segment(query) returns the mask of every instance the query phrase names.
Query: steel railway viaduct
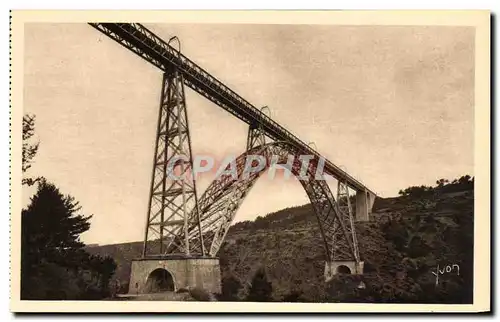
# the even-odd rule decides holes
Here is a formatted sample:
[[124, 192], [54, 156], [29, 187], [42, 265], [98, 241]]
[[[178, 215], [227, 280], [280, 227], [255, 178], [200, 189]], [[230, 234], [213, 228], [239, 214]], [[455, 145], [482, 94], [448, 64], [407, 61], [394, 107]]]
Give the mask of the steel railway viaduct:
[[[181, 175], [193, 171], [193, 157], [186, 108], [185, 85], [249, 125], [246, 150], [235, 160], [238, 174], [243, 171], [247, 155], [258, 156], [284, 165], [291, 155], [293, 162], [287, 167], [295, 175], [304, 174], [299, 179], [314, 208], [325, 249], [325, 279], [329, 280], [340, 271], [358, 274], [363, 274], [363, 262], [359, 255], [354, 221], [367, 221], [376, 195], [363, 184], [331, 162], [322, 158], [319, 153], [218, 80], [181, 53], [179, 40], [175, 37], [166, 42], [139, 23], [89, 23], [95, 28], [161, 70], [163, 74], [162, 88], [157, 127], [152, 173], [142, 258], [132, 261], [129, 294], [135, 294], [168, 291], [189, 287], [201, 287], [212, 292], [220, 292], [220, 270], [217, 253], [240, 205], [256, 181], [266, 168], [238, 180], [226, 175], [213, 181], [200, 198], [196, 195], [196, 180], [173, 180], [168, 175], [167, 165], [175, 158], [174, 167]], [[337, 180], [338, 187], [336, 199], [325, 180], [317, 180], [316, 171], [320, 165], [324, 167], [324, 172]], [[352, 210], [349, 189], [355, 191], [355, 215]], [[312, 155], [312, 160], [305, 165], [301, 155]], [[176, 48], [170, 44], [176, 42]]]

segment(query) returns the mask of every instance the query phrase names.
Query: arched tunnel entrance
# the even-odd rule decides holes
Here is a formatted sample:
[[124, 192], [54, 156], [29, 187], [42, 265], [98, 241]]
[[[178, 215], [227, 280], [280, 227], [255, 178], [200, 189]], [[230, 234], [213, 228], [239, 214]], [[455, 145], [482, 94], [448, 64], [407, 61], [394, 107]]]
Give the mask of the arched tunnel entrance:
[[351, 271], [349, 267], [345, 265], [339, 265], [337, 268], [337, 274], [340, 274], [347, 275], [351, 274]]
[[146, 293], [160, 293], [172, 291], [175, 291], [174, 281], [172, 276], [166, 269], [158, 268], [151, 272], [147, 278], [146, 287]]

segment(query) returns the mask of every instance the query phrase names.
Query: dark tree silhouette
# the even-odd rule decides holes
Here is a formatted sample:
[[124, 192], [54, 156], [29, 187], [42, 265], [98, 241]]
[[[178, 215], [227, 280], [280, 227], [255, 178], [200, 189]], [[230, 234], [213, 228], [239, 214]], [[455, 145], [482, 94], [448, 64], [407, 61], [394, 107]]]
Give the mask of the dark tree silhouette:
[[88, 230], [90, 226], [89, 221], [91, 217], [79, 214], [80, 208], [72, 196], [63, 196], [54, 185], [41, 179], [36, 193], [32, 198], [29, 206], [22, 211], [21, 278], [21, 299], [101, 299], [108, 287], [108, 283], [116, 267], [112, 259], [95, 256], [91, 256], [83, 250], [84, 244], [80, 240], [80, 234]]
[[[109, 295], [109, 282], [117, 266], [111, 257], [90, 256], [83, 248], [85, 244], [80, 241], [80, 235], [89, 229], [91, 216], [84, 216], [79, 214], [80, 208], [72, 196], [63, 196], [55, 186], [42, 177], [24, 177], [21, 184], [31, 186], [38, 182], [37, 192], [32, 198], [28, 207], [21, 212], [21, 299], [45, 299], [49, 300], [66, 299], [101, 299]], [[24, 175], [31, 166], [38, 150], [39, 144], [30, 142], [35, 132], [35, 115], [24, 115], [23, 123], [22, 171]]]
[[267, 302], [271, 301], [272, 289], [272, 283], [268, 281], [267, 276], [265, 270], [261, 266], [256, 272], [252, 280], [251, 286], [249, 290], [249, 293], [247, 297], [247, 301], [258, 302]]
[[223, 278], [222, 283], [222, 291], [221, 300], [226, 301], [234, 301], [238, 300], [238, 293], [241, 287], [241, 283], [240, 282], [237, 278], [232, 275], [228, 275], [230, 276]]
[[78, 213], [81, 208], [72, 196], [63, 196], [56, 187], [52, 184], [42, 180], [38, 187], [37, 193], [32, 197], [31, 202], [27, 209], [23, 211], [23, 219], [25, 223], [23, 226], [27, 231], [26, 238], [35, 245], [58, 253], [63, 253], [83, 247], [84, 245], [79, 238], [80, 234], [88, 230], [90, 227], [89, 221], [91, 216], [86, 217]]

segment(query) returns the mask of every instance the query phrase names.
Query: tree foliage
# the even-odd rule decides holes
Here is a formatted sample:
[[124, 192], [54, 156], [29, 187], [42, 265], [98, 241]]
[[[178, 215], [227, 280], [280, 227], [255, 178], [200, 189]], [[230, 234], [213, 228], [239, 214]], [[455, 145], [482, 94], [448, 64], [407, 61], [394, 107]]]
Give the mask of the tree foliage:
[[230, 276], [225, 276], [222, 280], [222, 293], [220, 297], [220, 300], [225, 301], [234, 301], [238, 300], [238, 294], [242, 286], [239, 280], [233, 275], [228, 275]]
[[[451, 197], [445, 194], [461, 191], [463, 193], [471, 192], [474, 180], [469, 176], [464, 176], [451, 182], [443, 179], [437, 181], [435, 187], [412, 187], [405, 190], [404, 201], [406, 207], [401, 213], [394, 213], [376, 225], [381, 233], [377, 242], [379, 246], [367, 251], [367, 247], [359, 247], [366, 265], [371, 263], [376, 269], [372, 272], [367, 272], [361, 277], [366, 287], [359, 289], [347, 279], [341, 278], [334, 280], [328, 289], [331, 301], [348, 302], [425, 303], [472, 303], [473, 287], [473, 238], [474, 216], [473, 194], [465, 195], [461, 194]], [[432, 272], [436, 272], [438, 265], [442, 268], [455, 263], [461, 270], [441, 276], [438, 282]], [[382, 253], [383, 249], [390, 249], [389, 254]], [[365, 243], [362, 236], [360, 242]]]
[[83, 247], [84, 245], [80, 240], [80, 235], [91, 227], [89, 221], [91, 216], [86, 217], [80, 214], [81, 206], [70, 196], [63, 196], [56, 187], [52, 184], [42, 180], [38, 186], [37, 193], [31, 198], [31, 202], [23, 212], [23, 234], [31, 244], [42, 246], [44, 251], [58, 252], [62, 254], [68, 250], [72, 251]]
[[[35, 143], [31, 142], [35, 132], [35, 116], [27, 114], [23, 116], [22, 137], [23, 144], [22, 147], [22, 170], [23, 174], [27, 172], [31, 167], [34, 157], [35, 157], [39, 147], [39, 142]], [[24, 177], [22, 180], [22, 184], [29, 185], [33, 185], [42, 178], [36, 177]]]
[[272, 289], [272, 283], [268, 281], [268, 279], [264, 268], [260, 267], [256, 272], [252, 280], [251, 284], [247, 298], [248, 301], [257, 302], [266, 302], [271, 301]]
[[[324, 284], [324, 256], [322, 247], [316, 247], [322, 242], [314, 213], [310, 205], [285, 209], [263, 217], [259, 221], [238, 223], [231, 228], [228, 238], [220, 253], [222, 272], [227, 273], [233, 270], [231, 264], [239, 259], [241, 253], [248, 253], [247, 259], [235, 271], [242, 283], [253, 281], [255, 269], [265, 264], [268, 281], [272, 283], [272, 298], [288, 302], [345, 302], [406, 303], [472, 303], [473, 282], [474, 180], [471, 176], [465, 175], [453, 180], [437, 180], [435, 186], [418, 186], [407, 188], [404, 196], [376, 201], [375, 212], [370, 222], [357, 222], [356, 227], [361, 258], [364, 262], [364, 274], [360, 276], [348, 275], [339, 276], [328, 284]], [[441, 277], [437, 286], [434, 274], [438, 265], [442, 268], [454, 264], [460, 265], [460, 274], [446, 274]]]
[[[85, 216], [80, 213], [81, 208], [72, 196], [64, 196], [54, 184], [48, 183], [44, 177], [23, 177], [22, 184], [31, 185], [38, 183], [37, 190], [30, 203], [21, 213], [21, 299], [27, 300], [96, 299], [101, 299], [109, 295], [109, 289], [108, 285], [116, 268], [114, 260], [109, 257], [88, 254], [84, 249], [84, 245], [79, 236], [90, 228], [90, 216]], [[22, 168], [23, 174], [30, 169], [40, 144], [30, 142], [35, 132], [35, 116], [25, 115], [23, 119], [23, 129]]]
[[420, 186], [412, 186], [405, 189], [399, 191], [399, 195], [408, 197], [419, 198], [424, 198], [436, 192], [444, 193], [445, 192], [454, 192], [463, 191], [469, 189], [473, 189], [474, 185], [474, 178], [469, 175], [465, 175], [451, 181], [442, 178], [436, 181], [436, 187], [422, 185]]
[[[288, 302], [349, 302], [372, 303], [472, 303], [473, 286], [474, 178], [466, 175], [439, 185], [440, 180], [423, 195], [410, 193], [396, 198], [377, 198], [370, 222], [356, 222], [356, 228], [361, 258], [364, 262], [364, 274], [360, 276], [354, 275], [341, 275], [326, 285], [324, 279], [324, 252], [320, 233], [314, 211], [310, 204], [281, 210], [262, 217], [258, 223], [250, 221], [241, 222], [232, 226], [219, 253], [223, 292], [240, 301], [267, 301], [280, 300]], [[118, 274], [123, 281], [128, 280], [130, 271], [125, 268], [130, 260], [141, 255], [141, 242], [96, 247], [101, 254], [112, 254], [123, 263]], [[460, 266], [460, 275], [450, 274], [441, 276], [437, 286], [434, 274], [438, 264], [441, 268], [454, 263]], [[234, 293], [233, 283], [242, 283], [242, 290]], [[226, 300], [223, 293], [218, 299]]]
[[83, 249], [84, 244], [80, 239], [80, 235], [89, 229], [91, 216], [85, 216], [79, 213], [80, 207], [73, 197], [62, 195], [54, 185], [41, 179], [36, 193], [32, 198], [28, 207], [22, 211], [21, 258], [21, 298], [26, 299], [97, 299], [107, 296], [108, 284], [114, 272], [116, 265], [112, 259], [89, 254]]

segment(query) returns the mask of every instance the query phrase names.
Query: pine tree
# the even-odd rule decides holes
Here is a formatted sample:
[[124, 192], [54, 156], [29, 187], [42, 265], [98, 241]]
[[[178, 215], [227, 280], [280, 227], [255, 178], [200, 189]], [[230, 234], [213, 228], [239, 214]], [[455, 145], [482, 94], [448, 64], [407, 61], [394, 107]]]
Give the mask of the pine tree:
[[[21, 278], [21, 287], [22, 297], [33, 297], [36, 287], [32, 283], [36, 280], [40, 282], [51, 275], [46, 270], [55, 271], [49, 268], [55, 265], [62, 267], [57, 270], [66, 270], [68, 274], [56, 273], [56, 277], [60, 278], [65, 275], [69, 277], [77, 274], [78, 268], [88, 255], [83, 249], [84, 244], [79, 239], [80, 234], [88, 230], [90, 226], [89, 222], [90, 216], [86, 217], [77, 213], [81, 209], [71, 196], [63, 196], [54, 185], [41, 180], [28, 208], [22, 211]], [[60, 287], [62, 283], [48, 283], [47, 287]]]
[[[21, 299], [42, 299], [49, 300], [72, 299], [101, 299], [109, 295], [109, 282], [116, 268], [116, 263], [109, 257], [92, 256], [83, 249], [84, 245], [79, 236], [90, 228], [90, 216], [79, 215], [80, 207], [73, 197], [62, 195], [54, 184], [48, 183], [44, 177], [24, 177], [21, 184], [30, 186], [38, 183], [37, 191], [27, 209], [23, 209], [21, 217]], [[24, 175], [29, 169], [38, 150], [39, 143], [30, 142], [34, 134], [35, 122], [35, 116], [25, 115], [23, 119], [23, 128], [22, 171]]]
[[80, 207], [73, 197], [61, 194], [58, 188], [42, 179], [39, 183], [37, 192], [32, 198], [29, 207], [22, 211], [21, 278], [21, 299], [101, 299], [109, 294], [108, 284], [116, 268], [115, 262], [110, 257], [102, 257], [88, 254], [84, 249], [84, 244], [80, 239], [80, 235], [91, 227], [89, 221], [91, 217], [80, 214]]
[[91, 227], [89, 221], [91, 216], [86, 217], [77, 213], [81, 210], [77, 201], [76, 203], [73, 197], [62, 195], [56, 187], [52, 184], [42, 180], [38, 186], [36, 194], [32, 197], [31, 202], [27, 209], [23, 211], [22, 215], [23, 219], [23, 227], [26, 231], [26, 242], [37, 248], [41, 248], [39, 251], [63, 254], [82, 248], [85, 244], [80, 241], [80, 235]]
[[262, 267], [257, 270], [253, 278], [252, 282], [247, 299], [248, 301], [257, 302], [267, 302], [271, 301], [272, 289], [272, 283], [268, 281], [267, 276], [265, 271]]

